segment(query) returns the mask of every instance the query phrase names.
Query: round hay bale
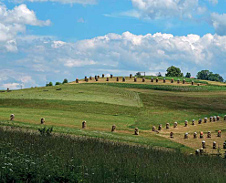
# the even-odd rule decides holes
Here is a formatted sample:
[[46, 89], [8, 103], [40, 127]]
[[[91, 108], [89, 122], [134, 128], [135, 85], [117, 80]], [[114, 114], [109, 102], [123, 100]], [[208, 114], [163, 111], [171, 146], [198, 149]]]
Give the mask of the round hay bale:
[[122, 81], [125, 82], [125, 77], [124, 78], [123, 76]]
[[174, 83], [174, 79], [171, 79], [171, 83]]
[[225, 142], [223, 144], [223, 149], [226, 149], [226, 139]]
[[113, 78], [113, 74], [112, 75], [111, 73], [110, 78]]
[[100, 77], [98, 74], [97, 78], [99, 79]]
[[221, 137], [221, 130], [218, 130], [218, 132], [217, 137]]
[[220, 119], [220, 116], [217, 116], [217, 121], [221, 120]]
[[166, 79], [164, 77], [163, 82], [164, 83], [166, 83]]
[[213, 118], [213, 122], [216, 122], [217, 118], [215, 115]]
[[157, 77], [156, 79], [156, 83], [158, 83], [159, 79]]
[[158, 129], [160, 132], [162, 129], [162, 124], [159, 124]]
[[170, 134], [170, 138], [174, 138], [174, 133], [172, 131]]
[[201, 130], [200, 134], [200, 138], [203, 138], [203, 132]]
[[135, 76], [134, 78], [134, 82], [137, 82], [137, 78]]
[[224, 117], [224, 120], [226, 120], [226, 114]]
[[93, 79], [91, 75], [89, 78], [91, 81]]
[[13, 114], [10, 115], [10, 120], [13, 121], [15, 117], [15, 115]]
[[45, 123], [45, 118], [41, 118], [41, 119], [40, 123], [43, 124]]
[[198, 124], [201, 124], [202, 123], [202, 119], [199, 119], [198, 122]]
[[200, 148], [199, 152], [200, 150], [200, 155], [203, 155], [204, 151], [204, 148]]
[[200, 86], [200, 83], [198, 83], [197, 86]]
[[208, 131], [207, 136], [207, 138], [211, 138], [211, 133], [212, 132]]
[[192, 120], [192, 125], [195, 125], [195, 119]]
[[196, 138], [197, 138], [197, 132], [194, 132], [193, 137]]
[[184, 78], [183, 80], [183, 84], [185, 84], [186, 83]]
[[119, 77], [117, 77], [116, 79], [117, 83], [119, 81]]
[[83, 121], [82, 124], [82, 128], [85, 129], [86, 127], [86, 121]]
[[166, 123], [166, 129], [169, 129], [170, 128], [170, 124], [168, 123]]
[[174, 122], [174, 128], [177, 128], [178, 123], [176, 122]]
[[97, 76], [95, 80], [98, 82], [99, 80], [99, 78]]
[[154, 132], [156, 131], [156, 127], [154, 125], [152, 128], [153, 133]]
[[79, 83], [79, 79], [77, 77], [76, 82], [77, 83]]
[[185, 121], [185, 127], [189, 126], [188, 125], [188, 121], [186, 119]]
[[188, 133], [185, 133], [184, 135], [184, 139], [188, 139]]
[[87, 76], [85, 76], [84, 81], [87, 81]]
[[134, 135], [139, 135], [139, 129], [137, 128], [135, 128], [135, 132]]
[[180, 84], [180, 79], [178, 79], [177, 82], [177, 84]]
[[204, 123], [207, 123], [208, 119], [206, 116], [204, 119]]
[[116, 125], [113, 125], [111, 131], [112, 132], [116, 132]]
[[194, 85], [194, 81], [192, 81], [191, 84]]
[[217, 147], [217, 145], [215, 141], [213, 143], [213, 149], [216, 149]]
[[154, 80], [155, 79], [151, 78], [151, 82], [154, 82]]
[[134, 77], [132, 76], [134, 75], [130, 74], [130, 78]]
[[102, 78], [106, 77], [104, 76], [106, 75], [102, 74]]
[[206, 142], [204, 141], [202, 141], [202, 148], [205, 149], [206, 147]]
[[145, 82], [145, 78], [142, 78], [142, 82]]
[[201, 150], [197, 149], [196, 148], [195, 155], [199, 156], [200, 155], [200, 151]]
[[213, 122], [213, 117], [211, 116], [210, 118], [210, 122]]
[[107, 83], [109, 80], [108, 76], [106, 79]]

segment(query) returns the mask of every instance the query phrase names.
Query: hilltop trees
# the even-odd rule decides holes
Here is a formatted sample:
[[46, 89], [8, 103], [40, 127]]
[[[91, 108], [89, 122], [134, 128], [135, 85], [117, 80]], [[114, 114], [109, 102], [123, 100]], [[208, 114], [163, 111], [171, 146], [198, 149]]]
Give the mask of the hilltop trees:
[[63, 84], [68, 83], [68, 80], [66, 79], [64, 79], [62, 83]]
[[223, 82], [224, 81], [223, 77], [218, 74], [213, 74], [213, 72], [211, 72], [208, 70], [203, 70], [197, 73], [197, 79], [208, 80], [212, 81], [216, 81]]
[[188, 78], [192, 77], [191, 76], [191, 73], [187, 72], [185, 77]]
[[183, 73], [181, 72], [180, 68], [174, 67], [176, 66], [172, 66], [170, 67], [165, 71], [167, 71], [166, 76], [167, 77], [183, 77]]

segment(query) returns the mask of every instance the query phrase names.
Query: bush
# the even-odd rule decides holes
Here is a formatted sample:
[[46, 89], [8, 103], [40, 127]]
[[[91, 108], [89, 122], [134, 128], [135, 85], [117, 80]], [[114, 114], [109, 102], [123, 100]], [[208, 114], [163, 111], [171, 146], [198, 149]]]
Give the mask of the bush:
[[60, 82], [56, 82], [55, 85], [55, 86], [60, 85], [62, 84]]
[[68, 80], [66, 79], [64, 79], [62, 83], [63, 84], [68, 83]]

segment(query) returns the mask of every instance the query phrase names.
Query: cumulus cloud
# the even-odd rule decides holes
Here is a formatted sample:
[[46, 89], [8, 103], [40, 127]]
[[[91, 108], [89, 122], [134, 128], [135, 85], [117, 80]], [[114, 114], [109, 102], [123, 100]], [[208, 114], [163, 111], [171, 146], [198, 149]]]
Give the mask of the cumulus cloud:
[[26, 25], [39, 26], [46, 26], [50, 25], [50, 20], [44, 21], [38, 20], [34, 12], [34, 11], [28, 9], [26, 5], [24, 4], [15, 7], [14, 9], [10, 10], [2, 3], [0, 3], [0, 52], [3, 51], [16, 52], [17, 50], [16, 36], [20, 33], [22, 33], [26, 31]]
[[226, 14], [224, 14], [212, 13], [211, 15], [211, 19], [213, 27], [214, 27], [217, 34], [222, 35], [226, 35]]
[[[60, 81], [64, 78], [67, 78], [71, 81], [86, 76], [105, 73], [106, 74], [128, 75], [130, 73], [135, 73], [138, 71], [145, 71], [148, 73], [156, 73], [160, 72], [164, 73], [167, 67], [174, 65], [180, 67], [184, 73], [191, 72], [193, 76], [202, 69], [207, 69], [220, 74], [226, 77], [224, 69], [226, 62], [226, 36], [223, 36], [207, 34], [201, 37], [197, 35], [177, 36], [159, 33], [142, 35], [135, 35], [129, 32], [121, 34], [108, 34], [104, 36], [96, 37], [92, 39], [82, 40], [75, 43], [71, 43], [53, 40], [49, 38], [40, 38], [36, 37], [27, 39], [22, 37], [17, 39], [19, 52], [23, 53], [24, 56], [19, 60], [16, 61], [13, 54], [7, 55], [8, 60], [12, 60], [7, 65], [13, 67], [10, 72], [1, 70], [5, 75], [0, 74], [0, 78], [6, 78], [0, 83], [24, 83], [24, 86], [44, 85], [48, 81]], [[23, 68], [19, 67], [23, 64]], [[11, 79], [7, 78], [11, 75]]]
[[97, 0], [11, 0], [18, 3], [27, 2], [25, 1], [30, 2], [56, 2], [64, 4], [76, 4], [89, 5], [96, 4], [97, 2]]

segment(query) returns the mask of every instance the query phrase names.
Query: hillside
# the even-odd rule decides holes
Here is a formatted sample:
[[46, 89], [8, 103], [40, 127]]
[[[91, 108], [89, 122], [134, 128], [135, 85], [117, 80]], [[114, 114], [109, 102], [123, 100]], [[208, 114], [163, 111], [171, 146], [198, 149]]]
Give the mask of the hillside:
[[[160, 147], [178, 149], [184, 152], [194, 152], [195, 149], [200, 147], [200, 141], [194, 142], [190, 137], [187, 141], [183, 139], [183, 134], [188, 131], [191, 135], [194, 131], [204, 131], [205, 134], [209, 130], [216, 133], [215, 131], [222, 130], [222, 139], [215, 139], [221, 145], [226, 137], [226, 128], [223, 121], [215, 123], [209, 123], [200, 125], [190, 126], [192, 119], [196, 119], [218, 115], [222, 117], [226, 114], [226, 87], [220, 83], [217, 85], [210, 84], [206, 81], [194, 80], [194, 86], [191, 85], [191, 80], [187, 80], [185, 84], [175, 82], [171, 83], [170, 78], [166, 78], [166, 84], [160, 77], [158, 83], [150, 81], [150, 77], [146, 78], [145, 82], [142, 82], [142, 78], [138, 78], [136, 83], [133, 78], [125, 77], [126, 81], [122, 82], [121, 76], [118, 83], [115, 77], [106, 82], [106, 78], [100, 78], [98, 82], [93, 80], [88, 82], [80, 80], [78, 85], [74, 82], [63, 85], [50, 87], [36, 88], [0, 93], [0, 103], [1, 107], [0, 116], [1, 126], [16, 126], [36, 129], [41, 127], [40, 120], [43, 116], [46, 120], [45, 125], [54, 127], [54, 132], [67, 133], [82, 136], [96, 137], [132, 143], [143, 144]], [[176, 120], [179, 124], [179, 128], [175, 131], [175, 138], [170, 140], [169, 135], [171, 130], [164, 130], [158, 134], [151, 131], [153, 125], [162, 124], [164, 128], [166, 123], [171, 123], [171, 126]], [[133, 136], [135, 126], [139, 128], [140, 132], [140, 136]], [[87, 120], [87, 129], [81, 129], [82, 121]], [[187, 130], [183, 128], [185, 119], [189, 121], [189, 126]], [[117, 128], [117, 133], [111, 133], [111, 127], [115, 124]], [[9, 121], [9, 117], [11, 113], [15, 114], [15, 121]], [[211, 144], [212, 139], [207, 143]]]

